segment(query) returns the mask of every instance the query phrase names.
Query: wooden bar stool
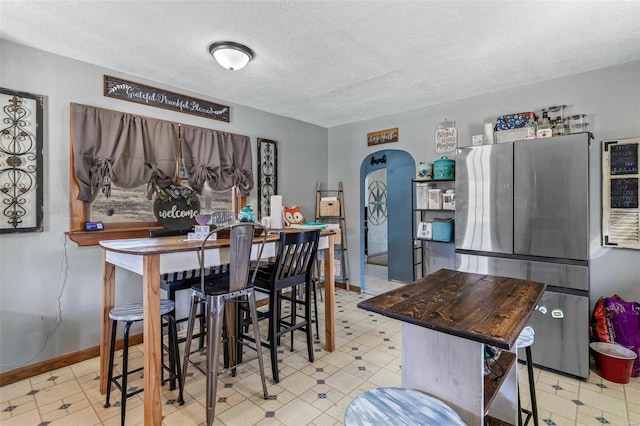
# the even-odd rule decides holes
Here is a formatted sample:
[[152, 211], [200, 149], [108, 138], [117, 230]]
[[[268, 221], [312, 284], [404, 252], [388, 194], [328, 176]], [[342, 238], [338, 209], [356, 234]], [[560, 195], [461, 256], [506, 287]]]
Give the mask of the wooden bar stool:
[[[143, 304], [139, 302], [122, 305], [114, 308], [108, 314], [112, 322], [112, 327], [110, 347], [108, 377], [108, 384], [104, 408], [110, 407], [111, 382], [121, 391], [121, 426], [125, 425], [126, 403], [127, 398], [143, 391], [142, 386], [128, 393], [127, 382], [128, 375], [143, 370], [143, 366], [129, 372], [128, 370], [129, 331], [132, 324], [143, 320]], [[170, 336], [168, 349], [170, 353], [171, 365], [162, 364], [163, 369], [169, 371], [169, 377], [162, 382], [177, 380], [179, 387], [178, 403], [184, 404], [179, 358], [176, 324], [172, 314], [175, 308], [175, 303], [170, 300], [161, 300], [160, 309], [160, 314], [168, 323]], [[123, 353], [122, 374], [114, 377], [113, 372], [117, 325], [118, 320], [125, 322], [123, 341]]]
[[346, 411], [344, 421], [345, 426], [378, 425], [437, 425], [460, 426], [465, 424], [458, 414], [442, 401], [418, 391], [404, 388], [379, 388], [365, 392], [354, 399], [349, 405]]
[[[534, 341], [534, 337], [535, 333], [533, 328], [527, 325], [520, 334], [516, 342], [516, 347], [519, 349], [524, 348], [526, 353], [526, 360], [529, 384], [530, 397], [531, 401], [531, 410], [527, 410], [520, 407], [520, 395], [518, 390], [518, 424], [526, 426], [528, 423], [531, 417], [533, 417], [534, 425], [538, 426], [538, 420], [537, 403], [535, 389], [535, 385], [533, 373], [533, 366], [531, 352], [531, 346]], [[524, 423], [522, 423], [521, 413], [527, 414]]]

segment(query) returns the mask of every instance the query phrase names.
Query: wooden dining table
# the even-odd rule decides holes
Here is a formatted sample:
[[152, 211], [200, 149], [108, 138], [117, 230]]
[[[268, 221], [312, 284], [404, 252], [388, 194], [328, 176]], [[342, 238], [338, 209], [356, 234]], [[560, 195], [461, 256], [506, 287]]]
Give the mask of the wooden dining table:
[[[183, 236], [177, 236], [101, 241], [103, 266], [102, 287], [100, 360], [100, 392], [105, 395], [107, 388], [109, 345], [111, 331], [109, 313], [115, 304], [116, 266], [142, 275], [144, 316], [143, 328], [144, 372], [144, 425], [158, 425], [162, 424], [161, 373], [162, 353], [161, 349], [160, 280], [161, 274], [176, 272], [200, 268], [197, 254], [203, 242], [195, 240], [188, 240]], [[318, 249], [324, 252], [325, 351], [335, 351], [334, 242], [334, 231], [321, 231]], [[229, 239], [220, 239], [206, 243], [205, 266], [215, 266], [229, 263]], [[262, 254], [262, 260], [275, 255], [278, 235], [268, 235]], [[256, 260], [263, 237], [256, 237], [252, 250], [252, 260]]]

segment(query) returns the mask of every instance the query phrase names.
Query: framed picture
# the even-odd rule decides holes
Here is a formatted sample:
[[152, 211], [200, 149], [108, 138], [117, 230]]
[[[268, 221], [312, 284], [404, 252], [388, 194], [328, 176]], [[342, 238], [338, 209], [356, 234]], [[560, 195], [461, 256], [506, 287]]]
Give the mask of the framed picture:
[[7, 125], [0, 130], [0, 233], [42, 232], [43, 226], [43, 96], [0, 88], [1, 121]]

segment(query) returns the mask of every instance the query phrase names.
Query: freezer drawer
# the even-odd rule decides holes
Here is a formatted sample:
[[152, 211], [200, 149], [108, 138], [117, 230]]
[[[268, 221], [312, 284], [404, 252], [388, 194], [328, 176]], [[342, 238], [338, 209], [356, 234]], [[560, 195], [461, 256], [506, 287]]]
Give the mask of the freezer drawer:
[[459, 149], [456, 156], [456, 194], [455, 237], [456, 249], [477, 250], [501, 253], [513, 253], [513, 144], [508, 144], [492, 145]]
[[525, 279], [544, 283], [550, 286], [589, 292], [589, 270], [588, 266], [528, 260], [523, 260], [511, 258], [456, 253], [455, 269], [462, 271]]
[[[535, 331], [534, 343], [531, 348], [534, 365], [545, 367], [585, 379], [589, 376], [589, 301], [589, 297], [546, 291], [528, 323]], [[519, 350], [519, 359], [525, 359], [524, 350]]]

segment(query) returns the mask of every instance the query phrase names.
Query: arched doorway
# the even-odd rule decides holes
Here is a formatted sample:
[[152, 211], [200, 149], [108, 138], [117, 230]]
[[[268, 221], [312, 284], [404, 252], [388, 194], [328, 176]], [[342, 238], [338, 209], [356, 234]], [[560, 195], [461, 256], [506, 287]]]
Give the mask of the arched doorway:
[[[407, 282], [411, 282], [413, 278], [412, 252], [413, 248], [411, 229], [412, 212], [411, 205], [411, 179], [415, 177], [415, 161], [409, 153], [399, 150], [381, 150], [367, 156], [361, 163], [360, 180], [360, 217], [364, 219], [366, 209], [371, 204], [373, 208], [367, 209], [368, 217], [376, 216], [379, 221], [381, 209], [386, 209], [386, 226], [388, 269], [388, 280]], [[372, 184], [371, 180], [367, 178], [371, 173], [381, 169], [386, 169], [386, 182], [383, 182], [386, 192], [385, 197], [378, 197], [374, 194], [370, 194], [370, 189], [367, 184]], [[361, 222], [360, 239], [360, 278], [362, 292], [366, 289], [365, 274], [365, 220]], [[374, 191], [380, 191], [381, 185], [371, 185]], [[384, 207], [377, 204], [384, 201]]]

